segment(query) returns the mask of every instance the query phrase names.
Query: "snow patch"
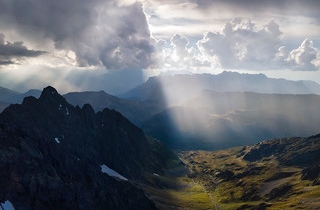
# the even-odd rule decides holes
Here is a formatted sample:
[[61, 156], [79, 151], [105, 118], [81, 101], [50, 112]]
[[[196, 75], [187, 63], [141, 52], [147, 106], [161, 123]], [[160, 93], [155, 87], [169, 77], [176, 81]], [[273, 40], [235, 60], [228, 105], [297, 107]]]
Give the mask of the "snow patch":
[[112, 169], [111, 169], [107, 166], [104, 164], [99, 166], [101, 166], [101, 172], [105, 173], [112, 177], [117, 178], [124, 181], [128, 181], [128, 179], [124, 177], [117, 172]]
[[6, 210], [15, 210], [15, 209], [12, 203], [8, 200], [4, 201], [6, 202], [0, 204], [1, 209]]
[[59, 145], [60, 143], [60, 142], [58, 138], [56, 136], [55, 140]]
[[66, 108], [66, 115], [69, 115], [70, 114], [67, 107]]

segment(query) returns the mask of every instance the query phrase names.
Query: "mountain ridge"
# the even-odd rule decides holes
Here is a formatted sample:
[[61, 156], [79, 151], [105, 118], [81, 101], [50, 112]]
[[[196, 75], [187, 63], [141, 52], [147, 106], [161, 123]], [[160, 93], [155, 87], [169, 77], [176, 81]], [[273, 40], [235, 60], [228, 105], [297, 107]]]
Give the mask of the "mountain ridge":
[[186, 101], [179, 106], [170, 107], [162, 111], [145, 121], [141, 126], [145, 132], [165, 142], [173, 148], [178, 149], [224, 149], [232, 146], [251, 145], [265, 139], [295, 136], [308, 136], [320, 131], [319, 122], [320, 116], [318, 110], [318, 106], [320, 103], [320, 96], [312, 94], [295, 95], [289, 94], [265, 94], [250, 92], [216, 92], [209, 90], [205, 90], [201, 94], [194, 98]]
[[289, 94], [315, 94], [320, 95], [320, 84], [310, 81], [294, 81], [282, 79], [278, 79], [270, 78], [263, 74], [243, 74], [225, 71], [217, 75], [209, 74], [195, 74], [191, 75], [179, 74], [171, 76], [161, 76], [151, 77], [144, 83], [131, 90], [124, 94], [120, 95], [120, 97], [142, 101], [149, 100], [159, 100], [159, 97], [165, 97], [170, 99], [175, 97], [169, 95], [171, 92], [184, 95], [177, 99], [173, 99], [172, 105], [175, 105], [187, 99], [187, 97], [191, 98], [195, 95], [198, 95], [201, 91], [205, 89], [222, 92], [231, 92], [235, 91], [244, 92], [272, 93]]
[[[165, 148], [159, 141], [145, 136], [142, 130], [138, 128], [116, 111], [107, 109], [96, 113], [90, 105], [86, 104], [82, 108], [73, 106], [51, 86], [44, 88], [39, 99], [32, 96], [26, 97], [21, 104], [10, 105], [0, 115], [0, 174], [1, 178], [0, 201], [9, 200], [18, 209], [138, 209], [145, 208], [156, 209], [154, 203], [147, 198], [143, 190], [136, 187], [134, 183], [143, 181], [143, 173], [151, 173], [164, 174], [169, 162], [179, 164], [178, 160], [175, 155]], [[106, 165], [127, 178], [127, 182], [117, 180], [103, 173], [102, 165]]]

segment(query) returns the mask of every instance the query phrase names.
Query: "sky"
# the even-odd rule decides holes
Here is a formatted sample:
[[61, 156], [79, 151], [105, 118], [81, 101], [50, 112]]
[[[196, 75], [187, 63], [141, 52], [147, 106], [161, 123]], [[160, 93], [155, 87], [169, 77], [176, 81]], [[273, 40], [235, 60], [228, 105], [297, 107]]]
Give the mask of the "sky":
[[[132, 74], [127, 72], [138, 72], [141, 81], [150, 76], [169, 71], [218, 74], [224, 70], [252, 73], [263, 73], [270, 77], [294, 80], [310, 80], [320, 83], [320, 0], [314, 0], [148, 0], [53, 0], [48, 1], [38, 0], [0, 0], [0, 86], [20, 91], [52, 85], [63, 92], [91, 89], [104, 89], [104, 85], [108, 86], [120, 83], [134, 85]], [[118, 74], [117, 80], [103, 82], [103, 77]]]

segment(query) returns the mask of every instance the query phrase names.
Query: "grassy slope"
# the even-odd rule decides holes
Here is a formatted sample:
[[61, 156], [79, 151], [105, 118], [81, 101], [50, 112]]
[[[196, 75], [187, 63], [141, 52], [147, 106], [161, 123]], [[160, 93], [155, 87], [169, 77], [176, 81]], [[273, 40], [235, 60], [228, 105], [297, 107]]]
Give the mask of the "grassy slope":
[[303, 167], [299, 166], [282, 166], [274, 156], [272, 156], [253, 162], [245, 161], [242, 157], [253, 147], [238, 147], [231, 149], [211, 152], [205, 151], [187, 151], [178, 153], [180, 157], [186, 165], [186, 168], [181, 167], [167, 172], [167, 176], [161, 176], [154, 174], [145, 176], [149, 183], [145, 186], [145, 190], [156, 203], [159, 209], [220, 209], [224, 210], [245, 209], [271, 209], [317, 209], [320, 205], [320, 185], [313, 186], [311, 181], [301, 179]]
[[[312, 186], [312, 181], [301, 180], [301, 176], [302, 168], [295, 166], [280, 166], [279, 162], [273, 157], [262, 159], [261, 161], [249, 162], [242, 160], [242, 155], [245, 148], [234, 148], [232, 149], [213, 152], [195, 151], [183, 152], [179, 154], [184, 161], [193, 171], [191, 175], [198, 182], [203, 184], [221, 209], [235, 209], [246, 206], [244, 209], [249, 209], [254, 206], [263, 205], [268, 209], [317, 209], [320, 203], [320, 186]], [[232, 178], [224, 174], [227, 171], [231, 171], [233, 174]]]

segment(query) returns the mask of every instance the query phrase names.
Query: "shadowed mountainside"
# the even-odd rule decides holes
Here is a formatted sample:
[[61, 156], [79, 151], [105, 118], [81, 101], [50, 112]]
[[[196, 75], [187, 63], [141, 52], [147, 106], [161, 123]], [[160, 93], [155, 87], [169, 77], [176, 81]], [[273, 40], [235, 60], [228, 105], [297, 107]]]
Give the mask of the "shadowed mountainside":
[[219, 149], [242, 145], [254, 144], [264, 139], [277, 138], [291, 136], [307, 136], [316, 133], [320, 130], [320, 113], [318, 110], [320, 103], [320, 96], [316, 95], [267, 94], [244, 92], [215, 92], [207, 90], [202, 92], [199, 96], [189, 100], [179, 106], [169, 108], [155, 115], [144, 123], [142, 127], [144, 131], [157, 138], [162, 140], [175, 149]]
[[[132, 183], [143, 182], [144, 173], [151, 173], [163, 174], [168, 165], [180, 164], [178, 159], [158, 141], [145, 136], [142, 130], [136, 127], [119, 113], [108, 109], [95, 113], [92, 107], [87, 104], [83, 108], [71, 106], [53, 87], [48, 87], [43, 90], [39, 99], [32, 97], [25, 98], [22, 104], [11, 105], [0, 114], [0, 187], [0, 201], [9, 200], [18, 209], [140, 209], [144, 208], [155, 209], [155, 205], [148, 199], [143, 191], [135, 187]], [[106, 165], [130, 180], [128, 181], [121, 181], [102, 172], [102, 165]]]
[[85, 104], [89, 103], [93, 108], [96, 112], [101, 111], [105, 108], [113, 109], [119, 112], [131, 121], [137, 125], [140, 125], [144, 121], [150, 117], [157, 112], [157, 111], [153, 105], [154, 104], [150, 104], [137, 101], [124, 99], [113, 96], [108, 94], [103, 91], [96, 92], [92, 91], [85, 92], [71, 92], [64, 95], [68, 102], [74, 105], [82, 106]]

